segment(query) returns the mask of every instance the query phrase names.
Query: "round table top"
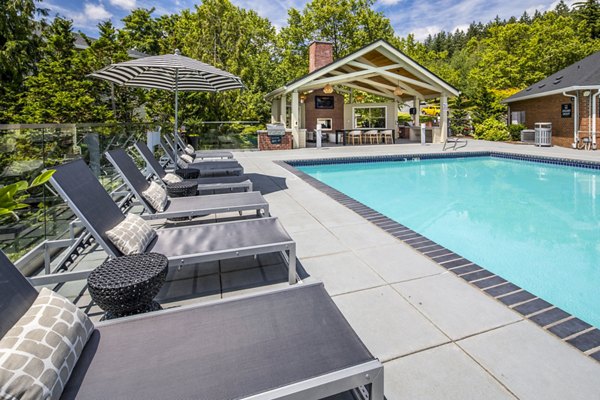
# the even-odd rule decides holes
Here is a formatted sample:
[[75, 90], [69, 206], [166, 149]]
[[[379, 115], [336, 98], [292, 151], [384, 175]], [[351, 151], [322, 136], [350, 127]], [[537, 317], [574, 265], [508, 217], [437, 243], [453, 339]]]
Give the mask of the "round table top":
[[94, 270], [88, 277], [88, 285], [93, 288], [102, 289], [117, 289], [136, 285], [152, 279], [163, 272], [168, 267], [168, 260], [166, 256], [156, 253], [141, 254], [124, 256], [106, 261]]

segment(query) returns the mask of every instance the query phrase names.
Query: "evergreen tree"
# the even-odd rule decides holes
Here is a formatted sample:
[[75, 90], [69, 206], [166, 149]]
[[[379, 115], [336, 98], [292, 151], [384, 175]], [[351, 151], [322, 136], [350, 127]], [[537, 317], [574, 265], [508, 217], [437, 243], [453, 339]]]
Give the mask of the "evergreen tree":
[[589, 30], [589, 34], [592, 39], [600, 39], [600, 0], [588, 0], [584, 2], [578, 2], [574, 4], [574, 9], [576, 10], [576, 14], [579, 20], [581, 20], [585, 22]]
[[453, 135], [468, 135], [471, 130], [471, 123], [468, 110], [467, 111], [468, 104], [464, 94], [460, 94], [458, 97], [453, 100], [451, 104], [450, 127], [451, 131]]
[[[142, 89], [137, 89], [124, 86], [120, 86], [103, 80], [93, 80], [94, 96], [99, 103], [106, 104], [111, 110], [113, 119], [120, 122], [133, 122], [135, 119], [135, 110], [141, 106], [144, 102], [146, 97], [146, 91]], [[111, 64], [130, 60], [127, 49], [120, 38], [117, 31], [111, 21], [107, 20], [98, 24], [98, 28], [100, 35], [97, 40], [91, 40], [87, 38], [89, 46], [82, 55], [85, 59], [87, 63], [86, 68], [90, 71], [98, 70]]]
[[136, 50], [149, 55], [159, 55], [161, 50], [160, 45], [160, 41], [163, 35], [158, 20], [152, 16], [156, 8], [147, 9], [139, 8], [133, 10], [131, 13], [122, 19], [124, 26], [119, 32], [120, 39], [128, 49]]
[[[19, 113], [17, 100], [24, 89], [24, 82], [25, 78], [35, 72], [37, 63], [40, 57], [39, 50], [41, 43], [38, 31], [42, 29], [45, 23], [43, 18], [47, 14], [46, 10], [37, 7], [38, 0], [0, 0], [0, 7], [3, 11], [0, 15], [0, 123], [7, 123], [14, 122], [15, 114]], [[43, 17], [40, 21], [36, 17]]]
[[105, 105], [100, 104], [94, 96], [94, 83], [84, 76], [89, 72], [81, 54], [75, 50], [75, 37], [72, 31], [72, 22], [56, 16], [53, 22], [43, 33], [44, 43], [42, 49], [43, 59], [39, 62], [37, 73], [27, 78], [25, 84], [27, 91], [21, 100], [22, 112], [19, 118], [20, 122], [33, 123], [60, 123], [101, 122], [106, 120], [110, 117], [110, 113]]

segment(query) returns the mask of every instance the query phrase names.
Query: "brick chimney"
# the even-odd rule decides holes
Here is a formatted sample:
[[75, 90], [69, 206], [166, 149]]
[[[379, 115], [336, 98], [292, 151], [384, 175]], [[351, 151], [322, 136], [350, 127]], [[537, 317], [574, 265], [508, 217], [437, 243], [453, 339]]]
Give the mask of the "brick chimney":
[[318, 41], [313, 41], [309, 46], [309, 73], [313, 72], [313, 71], [323, 67], [333, 62], [333, 47], [332, 43], [328, 42]]

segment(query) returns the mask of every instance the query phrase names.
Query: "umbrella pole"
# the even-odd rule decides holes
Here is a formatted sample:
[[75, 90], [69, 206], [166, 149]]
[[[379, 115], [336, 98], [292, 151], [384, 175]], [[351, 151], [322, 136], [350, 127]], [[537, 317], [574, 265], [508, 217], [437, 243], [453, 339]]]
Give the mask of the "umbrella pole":
[[178, 134], [179, 136], [178, 129], [178, 69], [175, 69], [175, 113], [174, 140], [175, 164], [174, 168], [176, 169], [178, 168], [177, 163], [178, 159], [179, 158], [177, 149], [178, 141]]

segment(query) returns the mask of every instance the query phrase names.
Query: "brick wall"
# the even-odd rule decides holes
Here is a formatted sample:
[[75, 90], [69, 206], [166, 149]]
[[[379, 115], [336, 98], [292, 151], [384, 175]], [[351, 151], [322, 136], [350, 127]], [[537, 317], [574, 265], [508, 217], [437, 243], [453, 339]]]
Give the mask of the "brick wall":
[[292, 149], [293, 139], [291, 132], [286, 132], [284, 136], [281, 137], [281, 144], [272, 144], [270, 138], [266, 132], [258, 132], [258, 146], [259, 150], [288, 150]]
[[[304, 103], [305, 105], [305, 128], [309, 130], [313, 130], [315, 129], [318, 118], [332, 118], [332, 131], [339, 129], [344, 129], [344, 96], [337, 93], [326, 94], [321, 91], [323, 90], [316, 90], [307, 95]], [[334, 96], [334, 109], [315, 109], [315, 96]]]
[[333, 47], [331, 43], [327, 42], [314, 42], [309, 45], [309, 73], [333, 62]]
[[[573, 142], [573, 134], [575, 110], [574, 102], [572, 98], [559, 94], [510, 103], [510, 112], [525, 111], [525, 124], [528, 129], [533, 129], [536, 122], [551, 122], [552, 126], [553, 144], [564, 147], [570, 147]], [[591, 130], [589, 123], [589, 104], [591, 97], [583, 97], [580, 93], [579, 115], [580, 114], [579, 131], [586, 131]], [[572, 104], [572, 118], [561, 118], [561, 105], [568, 103]], [[600, 118], [597, 118], [597, 129], [600, 128]]]

